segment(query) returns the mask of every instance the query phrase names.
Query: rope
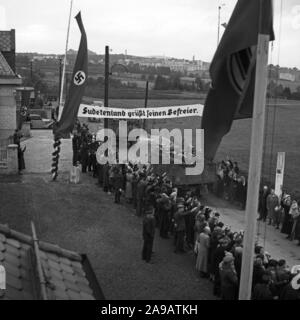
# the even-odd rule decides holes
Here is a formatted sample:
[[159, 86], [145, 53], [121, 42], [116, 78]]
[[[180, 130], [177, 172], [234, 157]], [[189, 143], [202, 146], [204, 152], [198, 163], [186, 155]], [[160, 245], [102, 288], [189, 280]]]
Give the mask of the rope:
[[60, 149], [61, 142], [59, 138], [55, 138], [53, 146], [54, 150], [54, 151], [52, 154], [52, 171], [51, 169], [52, 176], [52, 180], [55, 181], [58, 175], [58, 165]]
[[[272, 167], [273, 157], [274, 145], [275, 127], [277, 114], [278, 104], [278, 98], [276, 90], [275, 92], [275, 99], [274, 106], [272, 123], [271, 146], [270, 154], [269, 171], [269, 181], [271, 181], [272, 175]], [[278, 87], [279, 79], [279, 68], [280, 52], [281, 46], [280, 48], [282, 29], [282, 19], [283, 5], [283, 1], [281, 0], [280, 4], [280, 8], [279, 29], [279, 35], [278, 44], [279, 42], [278, 51], [277, 63], [278, 69], [278, 74], [276, 80], [276, 87]], [[263, 246], [265, 247], [267, 231], [267, 223], [265, 223], [264, 238], [263, 237], [264, 242]], [[272, 55], [273, 53], [273, 42], [272, 44]]]

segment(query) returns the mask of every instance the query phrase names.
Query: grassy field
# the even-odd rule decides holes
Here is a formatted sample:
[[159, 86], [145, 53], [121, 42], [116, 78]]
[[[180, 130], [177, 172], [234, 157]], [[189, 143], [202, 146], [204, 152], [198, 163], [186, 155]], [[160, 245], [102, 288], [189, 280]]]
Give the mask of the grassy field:
[[[300, 199], [300, 101], [277, 101], [277, 103], [269, 101], [267, 112], [265, 141], [263, 165], [263, 178], [271, 184], [275, 184], [275, 173], [277, 156], [277, 152], [286, 152], [286, 161], [284, 183], [284, 188], [295, 196]], [[219, 148], [216, 158], [216, 160], [221, 160], [228, 156], [239, 163], [240, 168], [246, 172], [248, 169], [251, 127], [251, 118], [235, 121], [229, 134], [225, 136]], [[161, 126], [164, 121], [167, 127], [194, 128], [200, 128], [200, 123], [199, 118], [183, 118], [179, 119], [161, 121]], [[203, 103], [203, 100], [188, 100], [148, 100], [148, 106], [152, 107], [184, 105], [188, 104]], [[109, 104], [113, 107], [122, 107], [126, 108], [135, 107], [144, 107], [144, 100], [116, 100], [112, 99]], [[158, 122], [154, 123], [148, 123], [149, 127], [157, 127]], [[95, 129], [99, 126], [95, 124]]]

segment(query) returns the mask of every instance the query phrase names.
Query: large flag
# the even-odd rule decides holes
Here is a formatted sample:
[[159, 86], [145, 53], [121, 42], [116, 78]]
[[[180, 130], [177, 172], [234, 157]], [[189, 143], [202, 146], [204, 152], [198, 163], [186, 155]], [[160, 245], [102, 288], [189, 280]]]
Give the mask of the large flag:
[[258, 34], [266, 34], [270, 35], [270, 40], [274, 41], [272, 0], [239, 0], [236, 5], [213, 59], [210, 68], [210, 74], [212, 82], [204, 107], [202, 122], [202, 129], [204, 129], [204, 147], [206, 160], [213, 160], [219, 145], [224, 135], [228, 133], [231, 127], [233, 120], [252, 117], [255, 80], [256, 52], [258, 38]]
[[82, 23], [81, 14], [80, 11], [76, 17], [77, 22], [81, 33], [81, 39], [79, 48], [72, 76], [72, 80], [67, 95], [66, 102], [63, 109], [60, 120], [55, 124], [53, 131], [54, 135], [56, 139], [61, 138], [69, 138], [71, 132], [72, 132], [75, 122], [80, 104], [83, 96], [87, 78], [88, 76], [88, 58], [87, 43], [87, 39], [84, 27]]

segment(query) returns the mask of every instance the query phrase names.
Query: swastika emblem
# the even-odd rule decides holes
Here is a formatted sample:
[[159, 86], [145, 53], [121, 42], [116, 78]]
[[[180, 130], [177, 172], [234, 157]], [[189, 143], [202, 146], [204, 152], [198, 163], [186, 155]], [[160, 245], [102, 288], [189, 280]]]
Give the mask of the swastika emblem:
[[80, 70], [78, 71], [77, 71], [74, 77], [74, 84], [78, 86], [82, 85], [85, 81], [86, 80], [86, 76], [84, 72]]

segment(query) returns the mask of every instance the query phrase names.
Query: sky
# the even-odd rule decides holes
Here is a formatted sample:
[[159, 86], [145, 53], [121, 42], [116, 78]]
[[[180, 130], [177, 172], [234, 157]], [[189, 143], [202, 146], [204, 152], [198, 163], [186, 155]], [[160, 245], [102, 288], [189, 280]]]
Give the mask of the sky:
[[[222, 4], [221, 15], [221, 23], [228, 22], [237, 0], [110, 0], [74, 0], [69, 43], [69, 48], [77, 49], [80, 41], [80, 34], [74, 17], [80, 10], [87, 35], [89, 49], [103, 55], [105, 45], [109, 45], [113, 53], [124, 53], [126, 49], [128, 54], [146, 56], [162, 56], [191, 59], [194, 55], [196, 59], [210, 62], [217, 47], [218, 6]], [[66, 42], [67, 26], [71, 0], [0, 0], [0, 29], [7, 30], [12, 28], [16, 29], [16, 44], [17, 52], [64, 53]], [[274, 27], [276, 39], [270, 52], [269, 62], [283, 66], [300, 68], [300, 0], [274, 0]], [[225, 29], [221, 26], [221, 35]]]

